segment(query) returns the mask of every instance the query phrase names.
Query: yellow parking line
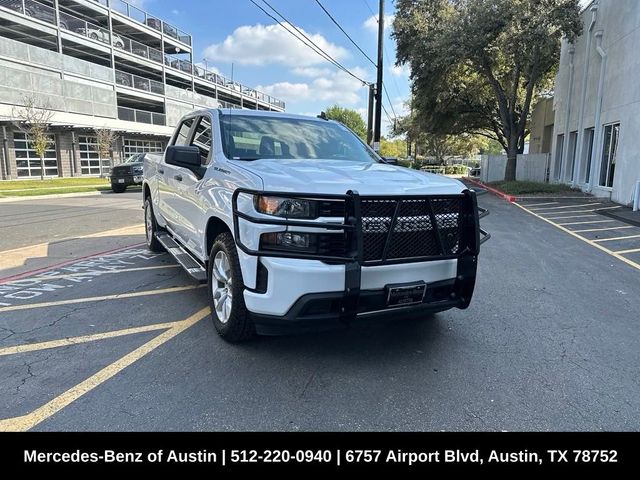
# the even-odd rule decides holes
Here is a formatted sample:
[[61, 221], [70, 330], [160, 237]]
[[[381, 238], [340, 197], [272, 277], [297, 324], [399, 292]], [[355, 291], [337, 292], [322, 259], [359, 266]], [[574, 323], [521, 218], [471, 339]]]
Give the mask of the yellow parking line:
[[[159, 269], [180, 267], [176, 264], [170, 264], [168, 265], [163, 265], [143, 267], [138, 267], [134, 268], [101, 270], [102, 269], [83, 271], [85, 272], [64, 274], [59, 275], [43, 276], [40, 274], [36, 274], [36, 276], [30, 277], [24, 277], [30, 280], [45, 280], [62, 279], [78, 277], [85, 277], [89, 276], [96, 277], [106, 274], [126, 273]], [[6, 283], [10, 284], [11, 280]], [[20, 279], [24, 281], [24, 278]]]
[[122, 294], [117, 294], [82, 298], [29, 304], [0, 307], [0, 313], [11, 311], [48, 307], [98, 301], [130, 298], [163, 294], [195, 289], [203, 287], [205, 285], [189, 285], [191, 286], [174, 287], [156, 290], [135, 292]]
[[175, 323], [171, 328], [99, 371], [95, 374], [33, 411], [22, 416], [0, 420], [0, 431], [26, 431], [41, 423], [84, 395], [113, 377], [120, 372], [157, 348], [195, 324], [209, 314], [209, 307], [202, 309], [186, 319]]
[[166, 323], [154, 324], [94, 334], [74, 337], [70, 337], [62, 339], [43, 342], [17, 345], [9, 347], [0, 348], [0, 356], [4, 356], [9, 355], [27, 352], [36, 351], [96, 341], [110, 338], [165, 329], [172, 327], [179, 322], [168, 322]]
[[640, 252], [640, 248], [635, 248], [637, 249], [633, 249], [621, 251], [614, 252], [621, 255], [625, 254], [636, 253]]
[[561, 223], [557, 225], [564, 226], [581, 225], [588, 224], [592, 224], [609, 223], [617, 221], [615, 220], [600, 220], [596, 221], [577, 222], [569, 223]]
[[[573, 205], [569, 205], [557, 207], [546, 207], [535, 209], [536, 213], [540, 210], [554, 210], [561, 209], [574, 208], [578, 208], [588, 206], [600, 205], [602, 203], [587, 203], [589, 204]], [[532, 211], [534, 210], [529, 210]]]
[[[575, 232], [568, 229], [547, 219], [516, 203], [513, 203], [520, 208], [541, 220], [553, 226], [578, 239], [583, 241], [592, 246], [614, 257], [630, 266], [640, 270], [640, 263], [633, 262], [617, 253], [607, 249], [591, 240], [590, 240], [579, 235]], [[618, 227], [621, 228], [628, 228], [626, 227]]]
[[599, 239], [593, 241], [595, 242], [601, 242], [616, 241], [629, 239], [640, 238], [640, 235], [630, 235], [632, 236], [617, 237], [604, 239]]
[[597, 232], [603, 231], [618, 230], [634, 228], [633, 226], [623, 226], [621, 227], [615, 227], [599, 228], [580, 230], [576, 230], [572, 232], [576, 233], [580, 233]]
[[600, 217], [600, 215], [594, 215], [596, 214], [592, 215], [574, 215], [570, 216], [552, 217], [546, 217], [547, 219], [552, 220], [570, 219], [577, 218], [597, 217]]

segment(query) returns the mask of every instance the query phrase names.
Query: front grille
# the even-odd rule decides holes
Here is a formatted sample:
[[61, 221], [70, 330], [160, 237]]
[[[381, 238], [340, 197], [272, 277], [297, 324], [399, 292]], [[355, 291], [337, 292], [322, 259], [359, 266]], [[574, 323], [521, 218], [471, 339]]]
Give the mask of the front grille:
[[[425, 257], [452, 256], [458, 254], [461, 248], [461, 222], [464, 217], [463, 196], [457, 197], [403, 199], [361, 198], [361, 205], [363, 244], [363, 262], [373, 262]], [[390, 231], [395, 215], [395, 221], [392, 231]], [[437, 225], [434, 229], [433, 219]]]
[[131, 166], [129, 165], [124, 165], [120, 166], [117, 166], [113, 167], [112, 172], [111, 170], [112, 175], [126, 175], [131, 174]]

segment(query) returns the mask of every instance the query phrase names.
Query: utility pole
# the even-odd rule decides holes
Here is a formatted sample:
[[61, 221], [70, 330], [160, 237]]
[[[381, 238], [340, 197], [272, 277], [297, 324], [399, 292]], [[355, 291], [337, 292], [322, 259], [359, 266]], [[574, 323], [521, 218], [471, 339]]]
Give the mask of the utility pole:
[[373, 135], [373, 126], [374, 108], [375, 84], [369, 84], [368, 108], [367, 131], [367, 144], [372, 147]]
[[375, 115], [374, 138], [373, 148], [377, 151], [380, 151], [381, 128], [382, 101], [383, 79], [383, 51], [384, 29], [385, 25], [384, 18], [384, 0], [380, 0], [379, 3], [378, 28], [378, 45], [377, 68], [377, 77], [375, 97]]

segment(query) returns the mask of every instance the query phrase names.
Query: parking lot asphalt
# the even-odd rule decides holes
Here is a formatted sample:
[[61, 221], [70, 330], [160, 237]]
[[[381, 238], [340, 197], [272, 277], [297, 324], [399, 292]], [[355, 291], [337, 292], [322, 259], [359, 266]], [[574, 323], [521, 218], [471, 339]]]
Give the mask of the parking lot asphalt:
[[139, 243], [143, 229], [141, 210], [142, 200], [140, 187], [132, 187], [122, 194], [115, 194], [110, 191], [98, 195], [51, 198], [25, 199], [0, 204], [0, 279], [41, 268], [45, 268], [63, 262]]
[[[485, 195], [479, 201], [493, 213], [481, 221], [493, 238], [482, 247], [476, 292], [469, 310], [453, 310], [417, 320], [387, 319], [320, 334], [260, 338], [241, 345], [229, 345], [218, 337], [208, 316], [206, 290], [189, 279], [166, 254], [152, 255], [142, 247], [129, 247], [0, 284], [0, 426], [0, 430], [448, 430], [640, 430], [640, 390], [637, 373], [640, 362], [640, 268], [629, 254], [616, 254], [617, 248], [631, 249], [577, 231], [608, 227], [587, 216], [590, 225], [559, 225], [577, 220], [550, 218], [568, 216], [543, 214], [542, 205], [513, 205]], [[131, 210], [133, 225], [142, 222], [141, 211]], [[595, 246], [608, 243], [607, 251]]]

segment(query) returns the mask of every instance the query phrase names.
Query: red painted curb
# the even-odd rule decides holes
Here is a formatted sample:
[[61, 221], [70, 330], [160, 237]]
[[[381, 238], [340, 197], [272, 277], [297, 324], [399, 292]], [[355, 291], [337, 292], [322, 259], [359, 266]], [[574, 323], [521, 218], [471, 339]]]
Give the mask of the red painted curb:
[[80, 261], [99, 256], [114, 253], [119, 251], [123, 251], [128, 249], [145, 245], [145, 243], [141, 243], [113, 249], [76, 258], [72, 259], [48, 266], [36, 269], [0, 279], [0, 284], [15, 280], [18, 280], [25, 277], [51, 270]]
[[465, 180], [489, 191], [499, 197], [511, 203], [515, 203], [518, 197], [511, 195], [507, 194], [493, 187], [487, 185], [479, 181], [470, 179], [471, 178], [466, 178]]

